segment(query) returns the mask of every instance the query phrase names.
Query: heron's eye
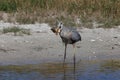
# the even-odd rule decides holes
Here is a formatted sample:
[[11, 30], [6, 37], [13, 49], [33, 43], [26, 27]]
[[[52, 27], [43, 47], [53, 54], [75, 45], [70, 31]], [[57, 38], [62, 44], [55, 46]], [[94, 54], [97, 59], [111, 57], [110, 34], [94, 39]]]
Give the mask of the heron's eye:
[[61, 27], [62, 26], [58, 27], [61, 28]]

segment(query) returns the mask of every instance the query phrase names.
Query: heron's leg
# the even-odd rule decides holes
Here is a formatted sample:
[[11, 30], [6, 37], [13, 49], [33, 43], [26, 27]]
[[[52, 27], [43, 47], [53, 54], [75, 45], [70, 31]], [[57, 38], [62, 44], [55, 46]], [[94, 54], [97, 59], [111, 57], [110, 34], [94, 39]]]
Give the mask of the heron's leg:
[[65, 42], [65, 47], [64, 58], [64, 63], [66, 58], [66, 53], [67, 45]]
[[74, 74], [75, 74], [76, 62], [76, 56], [75, 58], [76, 49], [75, 44], [73, 44], [74, 52], [73, 58], [74, 62]]
[[63, 64], [64, 75], [63, 80], [66, 80], [66, 66], [65, 65], [67, 64]]
[[65, 46], [64, 57], [63, 67], [64, 71], [64, 79], [62, 80], [66, 80], [66, 69], [65, 64], [66, 54], [67, 44], [65, 42]]

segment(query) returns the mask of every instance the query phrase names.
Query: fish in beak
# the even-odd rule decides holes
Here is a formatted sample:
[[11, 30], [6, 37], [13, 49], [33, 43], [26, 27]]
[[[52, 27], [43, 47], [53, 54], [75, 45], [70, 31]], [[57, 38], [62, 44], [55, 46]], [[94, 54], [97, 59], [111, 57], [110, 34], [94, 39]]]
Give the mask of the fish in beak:
[[52, 30], [51, 31], [57, 35], [58, 35], [59, 32], [60, 34], [60, 29], [57, 27], [58, 28], [54, 27], [50, 29]]

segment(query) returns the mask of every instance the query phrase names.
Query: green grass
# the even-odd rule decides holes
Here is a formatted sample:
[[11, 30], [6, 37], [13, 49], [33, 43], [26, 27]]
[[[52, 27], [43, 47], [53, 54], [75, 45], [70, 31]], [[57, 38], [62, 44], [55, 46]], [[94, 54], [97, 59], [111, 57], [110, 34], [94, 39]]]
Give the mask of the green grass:
[[16, 5], [15, 1], [5, 0], [0, 0], [0, 9], [1, 11], [5, 11], [10, 12], [17, 11], [17, 3]]
[[[106, 27], [120, 25], [120, 19], [119, 21], [120, 13], [120, 0], [0, 0], [0, 11], [11, 12], [18, 12], [18, 17], [16, 18], [17, 22], [22, 23], [35, 23], [35, 21], [42, 22], [51, 22], [50, 20], [54, 21], [53, 20], [52, 16], [56, 16], [58, 17], [54, 17], [54, 20], [63, 16], [62, 20], [74, 19], [75, 15], [76, 16], [80, 18], [81, 18], [83, 24], [87, 25], [86, 23], [90, 23], [87, 21], [94, 19], [105, 24], [104, 26], [108, 26]], [[111, 21], [111, 20], [108, 19], [112, 19], [112, 24]]]
[[4, 35], [6, 33], [14, 33], [15, 36], [20, 35], [27, 34], [25, 35], [30, 35], [31, 34], [29, 29], [25, 29], [17, 27], [7, 27], [9, 28], [4, 28], [3, 31]]

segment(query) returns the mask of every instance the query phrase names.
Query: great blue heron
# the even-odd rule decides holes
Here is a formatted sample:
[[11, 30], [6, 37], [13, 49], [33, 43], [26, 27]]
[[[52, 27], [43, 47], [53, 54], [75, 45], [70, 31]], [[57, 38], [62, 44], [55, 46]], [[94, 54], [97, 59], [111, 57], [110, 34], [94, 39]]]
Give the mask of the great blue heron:
[[66, 55], [67, 44], [72, 44], [74, 49], [74, 58], [73, 58], [75, 62], [75, 43], [79, 41], [81, 41], [81, 37], [78, 31], [74, 29], [66, 27], [64, 27], [62, 22], [58, 22], [58, 23], [57, 27], [54, 27], [50, 29], [55, 33], [56, 33], [57, 36], [59, 34], [63, 42], [64, 44], [65, 42], [65, 48], [64, 57], [64, 61], [65, 63]]

